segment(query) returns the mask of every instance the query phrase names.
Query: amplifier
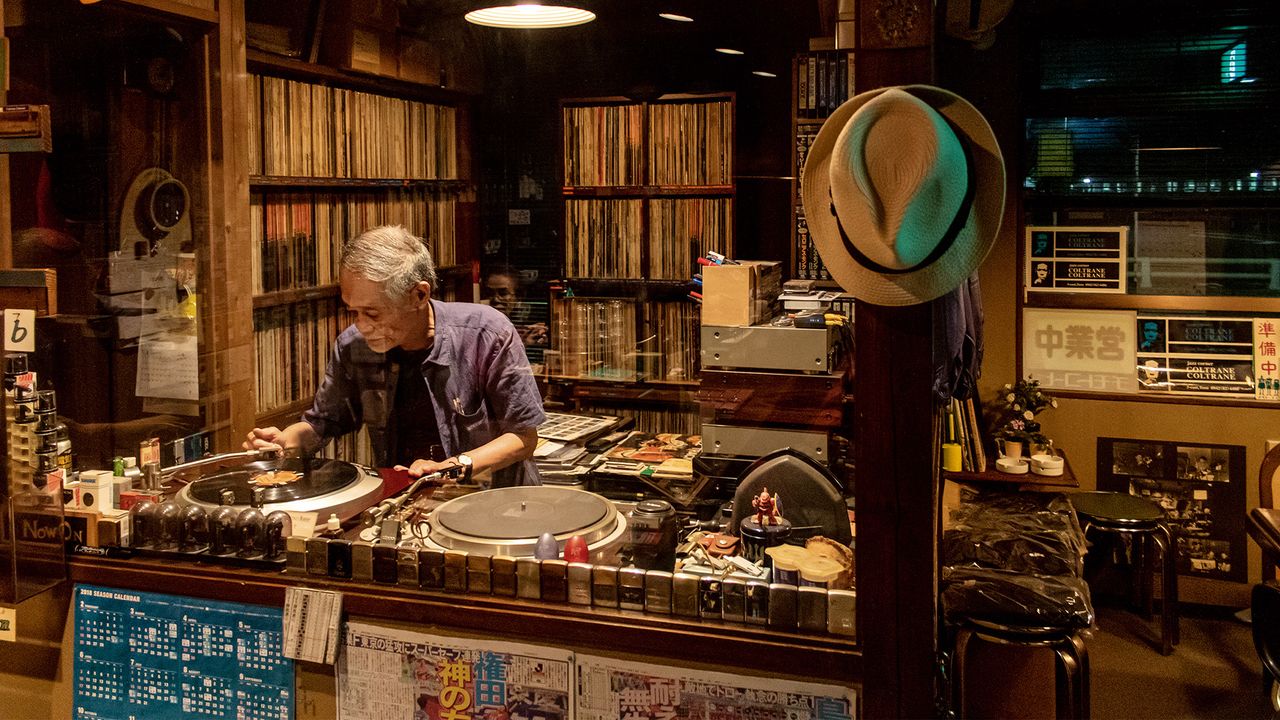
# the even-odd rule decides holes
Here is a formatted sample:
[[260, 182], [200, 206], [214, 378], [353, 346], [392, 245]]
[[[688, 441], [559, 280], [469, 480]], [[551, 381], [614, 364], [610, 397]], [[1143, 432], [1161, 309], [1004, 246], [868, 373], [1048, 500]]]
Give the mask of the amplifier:
[[701, 367], [742, 368], [830, 373], [838, 366], [837, 333], [836, 328], [813, 328], [778, 327], [765, 325], [744, 327], [703, 325], [701, 329]]
[[712, 424], [703, 424], [702, 429], [703, 452], [719, 455], [760, 457], [776, 450], [789, 447], [825, 465], [829, 459], [829, 434], [824, 431], [812, 431]]

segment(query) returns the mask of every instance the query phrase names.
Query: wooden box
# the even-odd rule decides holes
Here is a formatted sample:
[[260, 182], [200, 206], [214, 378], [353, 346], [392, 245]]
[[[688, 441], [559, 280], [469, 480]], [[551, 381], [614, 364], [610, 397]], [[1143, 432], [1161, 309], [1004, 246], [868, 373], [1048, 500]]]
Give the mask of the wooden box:
[[10, 269], [0, 270], [0, 309], [34, 309], [37, 316], [57, 315], [57, 290], [56, 273], [55, 269], [43, 269]]
[[441, 60], [439, 51], [429, 42], [400, 33], [397, 38], [398, 46], [398, 59], [399, 77], [404, 80], [421, 84], [435, 86], [441, 86]]

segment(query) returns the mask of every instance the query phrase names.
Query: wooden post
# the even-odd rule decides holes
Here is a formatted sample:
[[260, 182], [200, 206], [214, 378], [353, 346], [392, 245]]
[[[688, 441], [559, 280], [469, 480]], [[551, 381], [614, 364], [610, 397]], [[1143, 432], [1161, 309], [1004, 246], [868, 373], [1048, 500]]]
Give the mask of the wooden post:
[[[937, 536], [940, 489], [933, 449], [934, 411], [932, 394], [933, 306], [880, 307], [858, 302], [855, 311], [855, 460], [858, 533], [856, 551], [859, 585], [859, 622], [864, 654], [863, 713], [866, 718], [922, 718], [935, 716], [938, 614], [937, 591]], [[888, 86], [932, 82], [934, 4], [926, 0], [892, 4], [877, 0], [857, 0], [856, 92]]]
[[207, 44], [209, 119], [209, 243], [201, 250], [201, 284], [207, 294], [201, 301], [201, 316], [206, 344], [201, 348], [205, 387], [213, 392], [206, 400], [206, 427], [213, 429], [215, 447], [222, 452], [237, 449], [244, 433], [255, 425], [255, 400], [253, 391], [254, 347], [250, 261], [248, 141], [248, 87], [246, 62], [244, 2], [220, 2], [218, 24]]

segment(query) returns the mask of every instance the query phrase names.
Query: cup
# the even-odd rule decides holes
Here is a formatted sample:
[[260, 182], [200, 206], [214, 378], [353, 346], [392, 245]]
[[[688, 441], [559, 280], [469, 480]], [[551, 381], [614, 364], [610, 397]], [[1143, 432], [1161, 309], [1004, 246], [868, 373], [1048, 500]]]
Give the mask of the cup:
[[998, 453], [1000, 457], [1006, 457], [1012, 459], [1020, 459], [1023, 454], [1023, 442], [1004, 439], [998, 439], [996, 442]]
[[944, 443], [942, 446], [942, 463], [944, 471], [953, 472], [958, 472], [963, 469], [961, 444], [956, 443]]

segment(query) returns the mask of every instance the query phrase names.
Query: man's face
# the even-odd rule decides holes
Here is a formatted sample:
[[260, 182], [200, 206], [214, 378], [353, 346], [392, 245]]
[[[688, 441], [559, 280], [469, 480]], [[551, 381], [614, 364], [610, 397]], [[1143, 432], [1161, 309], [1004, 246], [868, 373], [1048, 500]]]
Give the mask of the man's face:
[[1046, 265], [1042, 264], [1036, 266], [1035, 273], [1036, 271], [1036, 279], [1039, 281], [1043, 281], [1047, 278], [1048, 274], [1048, 269]]
[[517, 301], [516, 280], [508, 275], [495, 273], [487, 278], [485, 282], [485, 291], [492, 307], [508, 315], [514, 308]]
[[1144, 339], [1148, 342], [1153, 342], [1158, 339], [1159, 333], [1158, 326], [1154, 323], [1146, 323], [1143, 327], [1143, 331]]
[[1195, 466], [1198, 470], [1203, 471], [1208, 470], [1209, 464], [1207, 458], [1201, 457], [1195, 461]]
[[343, 270], [340, 276], [341, 295], [344, 303], [355, 315], [355, 325], [373, 351], [383, 353], [397, 347], [412, 350], [424, 349], [428, 335], [428, 315], [424, 310], [430, 298], [430, 286], [424, 282], [420, 283], [405, 296], [397, 299], [387, 298], [382, 283], [369, 280], [360, 275]]

